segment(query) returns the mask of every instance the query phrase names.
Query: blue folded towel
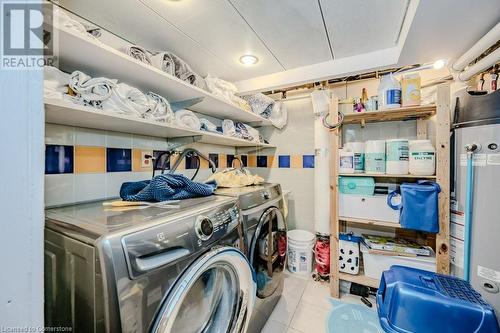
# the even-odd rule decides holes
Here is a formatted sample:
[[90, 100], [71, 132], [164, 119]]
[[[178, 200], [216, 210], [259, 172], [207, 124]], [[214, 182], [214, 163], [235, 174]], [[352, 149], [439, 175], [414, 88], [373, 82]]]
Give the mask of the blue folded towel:
[[203, 183], [194, 182], [180, 174], [162, 174], [155, 177], [151, 180], [140, 181], [136, 182], [127, 182], [123, 183], [120, 189], [120, 197], [126, 201], [155, 201], [176, 200], [200, 197], [209, 196], [213, 194], [217, 186], [215, 182]]

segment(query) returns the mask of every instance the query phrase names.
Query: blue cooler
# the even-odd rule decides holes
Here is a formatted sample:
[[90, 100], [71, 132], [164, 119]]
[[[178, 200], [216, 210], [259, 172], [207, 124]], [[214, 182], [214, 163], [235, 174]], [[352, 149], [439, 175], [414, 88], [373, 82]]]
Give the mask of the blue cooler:
[[493, 308], [483, 300], [480, 294], [473, 289], [469, 283], [457, 278], [412, 268], [400, 266], [392, 266], [390, 270], [384, 271], [377, 294], [377, 302], [380, 324], [386, 332], [395, 333], [423, 332], [428, 333], [496, 333], [500, 332]]

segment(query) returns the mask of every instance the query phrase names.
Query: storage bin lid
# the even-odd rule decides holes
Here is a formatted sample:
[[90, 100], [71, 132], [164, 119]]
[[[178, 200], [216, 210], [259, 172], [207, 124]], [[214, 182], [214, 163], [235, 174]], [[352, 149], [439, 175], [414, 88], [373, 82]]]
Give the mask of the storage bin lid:
[[487, 332], [498, 333], [499, 329], [493, 308], [483, 300], [480, 294], [473, 289], [469, 283], [458, 278], [402, 266], [392, 266], [390, 270], [385, 271], [382, 276], [380, 287], [377, 293], [378, 312], [380, 323], [386, 332], [424, 332], [428, 333], [449, 332]]
[[375, 186], [375, 181], [373, 177], [360, 177], [340, 176], [339, 179], [339, 185], [342, 186], [346, 187], [350, 189], [354, 189], [359, 187], [374, 188]]

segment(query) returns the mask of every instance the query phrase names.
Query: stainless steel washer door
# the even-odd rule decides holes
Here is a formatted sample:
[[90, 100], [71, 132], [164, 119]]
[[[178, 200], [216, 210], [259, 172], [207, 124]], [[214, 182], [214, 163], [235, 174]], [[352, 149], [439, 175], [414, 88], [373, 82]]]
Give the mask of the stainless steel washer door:
[[211, 251], [204, 255], [188, 268], [165, 298], [151, 332], [166, 333], [236, 333], [245, 332], [253, 309], [255, 300], [256, 286], [249, 263], [241, 252], [234, 248], [228, 247], [222, 247]]

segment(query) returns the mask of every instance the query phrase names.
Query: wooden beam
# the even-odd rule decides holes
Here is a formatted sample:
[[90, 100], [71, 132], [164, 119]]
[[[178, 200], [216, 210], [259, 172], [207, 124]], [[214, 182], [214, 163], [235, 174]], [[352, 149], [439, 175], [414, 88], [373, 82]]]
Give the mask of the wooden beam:
[[436, 179], [441, 188], [441, 192], [439, 195], [439, 232], [436, 237], [436, 267], [438, 273], [448, 274], [450, 269], [449, 260], [449, 234], [450, 188], [450, 119], [451, 115], [450, 108], [450, 83], [445, 83], [438, 86], [437, 91], [437, 113], [436, 136]]
[[[339, 241], [339, 224], [338, 201], [338, 149], [340, 145], [340, 138], [341, 132], [340, 128], [330, 131], [330, 154], [331, 158], [330, 177], [331, 204], [330, 231], [331, 235], [330, 240], [330, 292], [332, 297], [336, 298], [340, 298], [339, 282], [340, 284], [338, 265]], [[329, 110], [332, 122], [335, 123], [338, 121], [338, 98], [333, 95], [331, 99]]]

